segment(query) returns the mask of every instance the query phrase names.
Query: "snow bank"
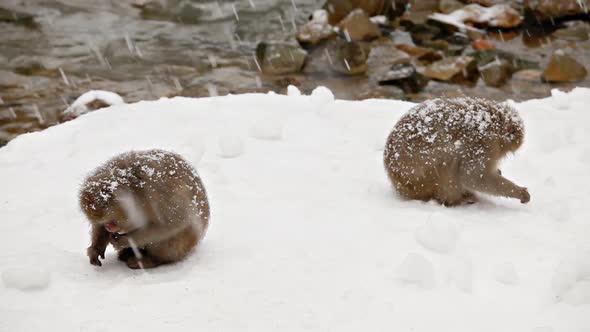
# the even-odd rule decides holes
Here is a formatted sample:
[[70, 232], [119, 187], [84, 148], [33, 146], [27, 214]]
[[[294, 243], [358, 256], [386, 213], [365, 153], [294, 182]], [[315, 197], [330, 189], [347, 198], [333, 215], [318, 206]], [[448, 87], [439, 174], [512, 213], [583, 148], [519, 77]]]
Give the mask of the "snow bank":
[[[553, 97], [513, 104], [523, 118], [527, 132], [523, 148], [503, 162], [502, 171], [509, 178], [528, 187], [532, 197], [530, 204], [484, 196], [478, 204], [448, 209], [431, 202], [403, 201], [391, 190], [382, 166], [382, 145], [395, 121], [414, 104], [394, 100], [340, 101], [327, 89], [318, 89], [310, 96], [300, 96], [291, 88], [291, 96], [254, 94], [196, 99], [178, 98], [115, 106], [83, 115], [75, 120], [37, 133], [22, 135], [0, 150], [0, 274], [35, 269], [51, 275], [50, 284], [33, 292], [14, 288], [14, 281], [29, 274], [18, 272], [0, 285], [0, 330], [13, 331], [122, 331], [127, 330], [162, 331], [370, 331], [391, 330], [424, 332], [439, 331], [469, 332], [526, 331], [586, 332], [590, 324], [590, 305], [587, 300], [590, 235], [590, 170], [589, 89], [577, 89], [565, 95], [555, 92]], [[128, 270], [109, 250], [101, 268], [90, 267], [84, 251], [89, 242], [88, 226], [77, 206], [76, 196], [79, 184], [88, 172], [115, 154], [131, 149], [166, 148], [180, 153], [197, 168], [209, 193], [212, 212], [211, 226], [200, 248], [182, 263], [143, 272]]]

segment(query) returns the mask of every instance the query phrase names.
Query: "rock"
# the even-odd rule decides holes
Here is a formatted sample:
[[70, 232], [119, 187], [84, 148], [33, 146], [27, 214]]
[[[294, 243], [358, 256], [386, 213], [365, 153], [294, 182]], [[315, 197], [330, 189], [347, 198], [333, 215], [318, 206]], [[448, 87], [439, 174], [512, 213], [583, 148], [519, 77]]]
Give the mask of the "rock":
[[483, 66], [498, 59], [508, 61], [513, 66], [516, 71], [527, 69], [538, 69], [539, 65], [537, 62], [521, 58], [506, 51], [498, 49], [487, 49], [467, 54], [473, 57], [477, 60], [478, 66]]
[[524, 0], [524, 6], [525, 10], [531, 13], [537, 18], [543, 20], [549, 20], [560, 17], [578, 15], [588, 15], [588, 10], [590, 7], [590, 0]]
[[463, 84], [472, 84], [477, 82], [478, 76], [477, 63], [474, 57], [467, 56], [452, 56], [433, 63], [424, 69], [423, 74], [426, 76], [437, 80]]
[[414, 43], [411, 34], [408, 32], [399, 30], [395, 30], [390, 33], [389, 36], [395, 45], [402, 44], [414, 45]]
[[313, 13], [311, 20], [299, 28], [296, 37], [298, 41], [301, 45], [313, 45], [324, 39], [326, 39], [335, 36], [336, 34], [333, 27], [328, 22], [328, 13], [324, 10], [318, 10]]
[[514, 70], [512, 66], [508, 61], [504, 60], [497, 60], [499, 61], [494, 61], [487, 64], [478, 68], [480, 75], [486, 84], [493, 87], [499, 87], [505, 84], [511, 77]]
[[582, 21], [573, 21], [571, 22], [566, 22], [566, 27], [558, 30], [552, 33], [552, 36], [558, 39], [566, 40], [571, 41], [585, 41], [589, 40], [590, 30], [590, 26], [586, 22]]
[[395, 45], [390, 39], [383, 37], [372, 43], [371, 49], [367, 60], [367, 64], [369, 69], [369, 75], [372, 76], [376, 75], [379, 76], [384, 72], [389, 70], [392, 65], [400, 63], [408, 63], [412, 59], [406, 53], [399, 50], [398, 47], [400, 45]]
[[307, 54], [306, 51], [295, 45], [284, 43], [268, 43], [262, 42], [257, 45], [256, 52], [256, 56], [259, 66], [263, 73], [273, 75], [278, 75], [295, 73], [301, 71]]
[[519, 26], [522, 22], [523, 18], [518, 11], [506, 4], [500, 4], [489, 7], [483, 7], [477, 4], [471, 4], [449, 14], [434, 13], [428, 18], [442, 23], [454, 26], [460, 29], [471, 29], [467, 24], [475, 24], [489, 27], [502, 28], [513, 28]]
[[346, 40], [355, 42], [360, 41], [369, 41], [377, 38], [381, 36], [381, 32], [377, 26], [372, 22], [367, 14], [361, 9], [355, 9], [340, 22], [339, 27], [340, 31], [342, 31]]
[[447, 14], [459, 9], [463, 7], [464, 5], [463, 3], [457, 0], [440, 0], [439, 3], [438, 7], [439, 11], [445, 14]]
[[466, 34], [458, 32], [455, 32], [450, 36], [446, 39], [449, 44], [465, 46], [469, 45], [471, 42], [471, 37]]
[[125, 104], [124, 99], [116, 93], [102, 90], [91, 90], [81, 95], [65, 110], [60, 115], [60, 122], [68, 121], [76, 118], [85, 113], [114, 105], [120, 105]]
[[402, 15], [405, 11], [408, 4], [409, 0], [328, 0], [322, 8], [328, 12], [329, 16], [329, 23], [332, 25], [336, 25], [351, 12], [356, 9], [361, 9], [369, 16], [373, 16], [384, 15], [391, 19]]
[[422, 45], [426, 42], [431, 41], [437, 38], [442, 35], [439, 27], [433, 25], [427, 24], [416, 24], [411, 27], [408, 30], [410, 33], [414, 42], [418, 45]]
[[28, 13], [23, 12], [18, 9], [9, 7], [4, 5], [0, 8], [0, 22], [7, 22], [15, 24], [23, 25], [31, 28], [36, 27], [34, 16]]
[[416, 93], [424, 89], [428, 83], [428, 79], [424, 76], [416, 71], [415, 67], [411, 64], [407, 63], [401, 63], [394, 65], [383, 75], [379, 81], [379, 84], [385, 85], [390, 84], [400, 87], [405, 93]]
[[541, 81], [542, 73], [540, 70], [534, 69], [524, 69], [526, 70], [521, 70], [514, 73], [512, 77], [513, 80], [527, 81], [532, 82], [539, 82]]
[[354, 42], [349, 42], [339, 39], [325, 41], [321, 46], [313, 50], [304, 69], [304, 73], [320, 73], [333, 72], [348, 75], [354, 75], [366, 73], [368, 67], [367, 62], [370, 50], [366, 49], [363, 44]]
[[485, 39], [477, 39], [472, 42], [472, 47], [476, 50], [480, 50], [491, 49], [495, 48], [494, 44], [490, 41]]
[[587, 69], [574, 58], [562, 50], [556, 50], [553, 54], [542, 75], [542, 79], [547, 82], [575, 82], [584, 79], [587, 75]]
[[444, 57], [441, 52], [430, 48], [402, 44], [395, 46], [400, 50], [406, 53], [413, 58], [424, 64], [429, 64], [436, 61], [440, 60]]

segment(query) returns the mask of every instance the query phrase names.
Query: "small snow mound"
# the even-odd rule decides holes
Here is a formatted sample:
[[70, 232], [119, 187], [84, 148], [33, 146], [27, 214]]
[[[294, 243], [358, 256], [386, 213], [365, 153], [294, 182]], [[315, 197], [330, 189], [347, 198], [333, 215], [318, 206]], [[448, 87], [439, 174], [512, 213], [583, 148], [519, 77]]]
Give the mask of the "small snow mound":
[[243, 141], [240, 137], [234, 136], [221, 136], [219, 139], [220, 156], [224, 158], [233, 158], [238, 157], [242, 155], [244, 151], [244, 146]]
[[495, 280], [501, 283], [508, 285], [513, 285], [519, 283], [519, 278], [515, 268], [513, 264], [509, 262], [505, 262], [496, 266], [494, 273]]
[[404, 283], [413, 284], [424, 289], [430, 289], [435, 287], [435, 275], [434, 268], [431, 262], [420, 254], [414, 253], [409, 253], [406, 257], [398, 269], [397, 279]]
[[570, 108], [571, 101], [571, 97], [568, 93], [560, 91], [561, 90], [556, 89], [552, 89], [551, 92], [553, 105], [558, 109], [562, 110], [566, 110]]
[[300, 91], [297, 87], [293, 85], [289, 85], [287, 88], [287, 95], [290, 96], [301, 96], [301, 92]]
[[459, 236], [456, 227], [451, 223], [441, 218], [435, 218], [436, 222], [427, 221], [416, 229], [414, 233], [414, 236], [417, 242], [427, 249], [440, 253], [450, 253], [455, 247]]
[[579, 254], [575, 257], [568, 259], [562, 261], [555, 270], [552, 280], [552, 285], [555, 297], [557, 301], [562, 301], [574, 305], [590, 304], [590, 262], [587, 258], [590, 254], [587, 252], [583, 254]]
[[313, 103], [321, 106], [324, 105], [334, 102], [335, 98], [333, 93], [327, 88], [323, 86], [319, 86], [312, 91], [311, 96]]
[[101, 102], [105, 104], [110, 106], [115, 105], [125, 104], [123, 98], [119, 95], [115, 93], [107, 91], [99, 90], [92, 90], [83, 94], [76, 99], [63, 113], [64, 115], [76, 117], [85, 113], [89, 112], [91, 109], [87, 106], [91, 103], [96, 102]]
[[283, 130], [281, 125], [276, 121], [266, 119], [258, 122], [251, 127], [249, 133], [251, 137], [259, 139], [270, 140], [282, 140], [282, 132]]
[[31, 268], [15, 268], [11, 269], [8, 269], [2, 272], [2, 281], [7, 288], [13, 288], [25, 291], [32, 290], [42, 290], [48, 287], [50, 280], [50, 275], [48, 271]]

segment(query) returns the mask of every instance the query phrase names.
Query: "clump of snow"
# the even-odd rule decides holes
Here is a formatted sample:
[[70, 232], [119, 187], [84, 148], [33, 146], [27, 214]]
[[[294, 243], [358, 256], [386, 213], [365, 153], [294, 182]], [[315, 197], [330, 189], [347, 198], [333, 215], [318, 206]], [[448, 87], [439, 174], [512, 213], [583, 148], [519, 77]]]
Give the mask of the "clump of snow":
[[311, 99], [313, 103], [319, 106], [327, 105], [328, 104], [333, 103], [335, 98], [332, 92], [327, 88], [323, 86], [319, 86], [312, 91], [311, 95]]
[[519, 282], [519, 278], [514, 265], [510, 262], [505, 262], [495, 266], [494, 277], [498, 282], [508, 285], [514, 285]]
[[417, 228], [414, 233], [414, 236], [417, 242], [427, 249], [440, 253], [450, 253], [455, 247], [459, 237], [459, 234], [454, 224], [442, 218], [437, 218], [435, 217], [433, 221], [428, 220]]
[[370, 21], [375, 24], [386, 25], [389, 21], [387, 17], [382, 15], [377, 15], [379, 16], [374, 16], [370, 18]]
[[44, 290], [50, 285], [50, 273], [45, 270], [33, 268], [11, 268], [3, 271], [1, 278], [6, 288], [13, 288], [25, 291]]
[[242, 139], [238, 136], [224, 135], [219, 138], [220, 156], [224, 158], [234, 158], [238, 157], [242, 155], [244, 151], [244, 144]]
[[435, 275], [433, 263], [421, 255], [416, 253], [410, 253], [405, 258], [399, 267], [397, 273], [397, 279], [404, 283], [412, 284], [424, 289], [430, 289], [435, 287]]
[[553, 104], [557, 109], [566, 110], [570, 107], [570, 101], [567, 93], [564, 92], [557, 89], [552, 89], [551, 92], [552, 97], [551, 97]]
[[97, 100], [101, 101], [108, 105], [120, 105], [125, 103], [122, 97], [115, 93], [109, 91], [97, 90], [92, 90], [83, 94], [76, 99], [63, 113], [69, 115], [73, 115], [78, 116], [88, 112], [89, 111], [88, 104]]
[[259, 139], [275, 141], [277, 140], [281, 140], [283, 135], [283, 128], [280, 122], [275, 119], [264, 119], [260, 120], [252, 126], [250, 128], [249, 133], [251, 137]]
[[297, 87], [293, 85], [289, 85], [287, 88], [287, 95], [290, 96], [301, 96], [301, 92], [300, 91]]

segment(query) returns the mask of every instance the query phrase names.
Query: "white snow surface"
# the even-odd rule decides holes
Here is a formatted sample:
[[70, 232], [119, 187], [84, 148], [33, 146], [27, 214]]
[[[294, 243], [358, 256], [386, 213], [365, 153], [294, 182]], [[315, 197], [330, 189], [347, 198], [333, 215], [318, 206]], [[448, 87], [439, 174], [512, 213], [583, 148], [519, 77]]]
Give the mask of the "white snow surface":
[[[590, 111], [590, 89], [578, 88], [564, 96], [513, 103], [526, 127], [525, 145], [501, 164], [503, 175], [530, 189], [531, 202], [525, 205], [513, 200], [480, 195], [480, 203], [447, 209], [433, 202], [404, 201], [393, 192], [383, 169], [383, 157], [375, 142], [384, 141], [397, 120], [414, 104], [395, 100], [337, 101], [327, 89], [320, 89], [311, 96], [252, 94], [194, 99], [179, 98], [120, 105], [92, 112], [41, 132], [22, 135], [0, 149], [0, 273], [26, 277], [26, 271], [43, 271], [52, 278], [46, 287], [33, 292], [11, 287], [14, 283], [0, 285], [0, 331], [255, 331], [451, 331], [455, 332], [540, 331], [587, 332], [590, 325], [589, 281], [590, 241]], [[88, 224], [78, 207], [77, 192], [82, 180], [92, 169], [120, 152], [150, 148], [170, 149], [182, 155], [197, 168], [209, 195], [212, 212], [210, 228], [199, 248], [183, 262], [146, 271], [132, 271], [118, 261], [110, 248], [101, 268], [91, 266], [84, 252], [89, 243]], [[229, 135], [234, 142], [221, 148], [235, 158], [224, 158], [219, 145]], [[508, 285], [497, 280], [513, 281], [508, 263], [518, 272], [518, 282]], [[453, 230], [435, 228], [416, 229], [439, 221]], [[233, 144], [241, 140], [247, 148], [239, 155]], [[415, 233], [423, 232], [423, 243], [417, 242]]]

